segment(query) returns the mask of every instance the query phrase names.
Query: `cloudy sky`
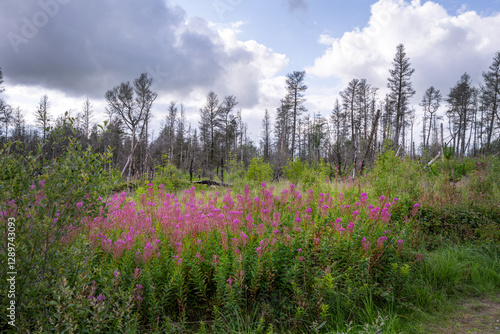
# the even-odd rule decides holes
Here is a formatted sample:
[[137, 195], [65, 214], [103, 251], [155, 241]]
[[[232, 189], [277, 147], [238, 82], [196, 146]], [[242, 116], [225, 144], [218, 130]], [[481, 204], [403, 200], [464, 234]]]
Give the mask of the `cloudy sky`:
[[167, 104], [173, 100], [184, 103], [191, 124], [197, 126], [199, 109], [203, 104], [207, 93], [212, 89], [220, 96], [235, 95], [254, 140], [259, 136], [261, 119], [266, 108], [273, 113], [284, 95], [285, 74], [298, 70], [306, 70], [307, 106], [310, 112], [329, 113], [338, 94], [352, 78], [364, 78], [379, 90], [380, 99], [385, 95], [388, 73], [398, 44], [403, 43], [415, 71], [412, 79], [417, 93], [413, 102], [416, 108], [426, 88], [433, 85], [446, 95], [464, 72], [471, 74], [474, 85], [482, 81], [481, 74], [491, 63], [495, 52], [500, 50], [500, 0], [437, 0], [433, 1], [373, 0], [273, 0], [34, 0], [0, 0], [0, 66], [3, 70], [6, 90], [1, 96], [14, 107], [21, 106], [29, 122], [41, 96], [47, 94], [52, 104], [51, 113], [56, 116], [70, 110], [76, 115], [87, 97], [92, 101], [99, 122], [104, 119], [104, 93], [122, 81], [132, 81], [145, 71], [154, 78], [154, 88], [160, 95], [154, 106], [155, 123], [158, 127], [166, 113]]

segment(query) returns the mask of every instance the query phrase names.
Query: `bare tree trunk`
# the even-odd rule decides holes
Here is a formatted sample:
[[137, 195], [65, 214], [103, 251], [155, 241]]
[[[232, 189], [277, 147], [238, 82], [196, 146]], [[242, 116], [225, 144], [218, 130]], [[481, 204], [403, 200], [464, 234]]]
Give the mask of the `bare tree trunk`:
[[370, 152], [372, 146], [372, 142], [375, 136], [378, 125], [378, 123], [380, 115], [380, 111], [378, 108], [377, 111], [372, 127], [370, 135], [366, 149], [362, 162], [360, 170], [360, 175], [365, 165], [365, 161], [366, 161]]

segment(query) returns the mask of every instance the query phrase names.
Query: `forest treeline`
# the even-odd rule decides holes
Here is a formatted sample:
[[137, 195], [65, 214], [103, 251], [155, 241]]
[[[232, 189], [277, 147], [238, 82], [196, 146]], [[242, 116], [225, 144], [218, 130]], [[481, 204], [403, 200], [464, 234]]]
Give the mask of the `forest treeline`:
[[[26, 152], [33, 152], [44, 142], [42, 153], [48, 157], [61, 155], [70, 138], [75, 138], [85, 147], [91, 146], [98, 153], [111, 148], [113, 155], [109, 168], [117, 168], [125, 177], [153, 173], [156, 166], [168, 163], [201, 177], [213, 179], [221, 178], [224, 170], [236, 162], [248, 166], [252, 158], [259, 157], [274, 167], [275, 177], [279, 177], [288, 161], [298, 158], [311, 164], [320, 161], [329, 164], [332, 175], [353, 176], [372, 164], [378, 152], [388, 145], [399, 154], [428, 161], [440, 154], [443, 144], [459, 156], [476, 156], [480, 154], [500, 152], [499, 122], [500, 84], [500, 51], [495, 54], [492, 64], [482, 74], [483, 82], [473, 84], [469, 75], [465, 72], [447, 94], [432, 86], [422, 93], [420, 106], [424, 116], [417, 124], [416, 109], [409, 102], [417, 94], [412, 85], [413, 68], [402, 44], [397, 46], [387, 81], [388, 94], [382, 97], [378, 95], [379, 88], [373, 86], [364, 78], [353, 78], [341, 92], [326, 116], [320, 112], [309, 114], [304, 103], [308, 94], [304, 71], [295, 71], [286, 75], [286, 93], [274, 111], [265, 110], [258, 144], [251, 140], [236, 96], [230, 95], [222, 97], [211, 91], [207, 94], [205, 103], [199, 108], [200, 120], [198, 124], [188, 123], [183, 103], [171, 102], [158, 134], [153, 135], [151, 130], [152, 108], [158, 96], [152, 89], [153, 80], [146, 72], [132, 82], [122, 82], [106, 92], [106, 120], [103, 125], [95, 122], [95, 109], [88, 98], [77, 115], [67, 113], [55, 119], [51, 112], [51, 103], [47, 95], [42, 96], [34, 111], [35, 124], [29, 126], [25, 119], [26, 111], [14, 106], [14, 102], [0, 98], [0, 142], [17, 141], [21, 143], [17, 148]], [[2, 73], [0, 68], [0, 93], [4, 91]]]

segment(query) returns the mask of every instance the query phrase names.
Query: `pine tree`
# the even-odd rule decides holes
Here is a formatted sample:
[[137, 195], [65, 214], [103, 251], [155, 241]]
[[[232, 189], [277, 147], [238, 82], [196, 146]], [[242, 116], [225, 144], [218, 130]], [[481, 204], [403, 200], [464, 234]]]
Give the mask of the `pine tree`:
[[420, 104], [424, 111], [423, 120], [423, 128], [422, 132], [423, 136], [423, 141], [422, 145], [424, 150], [428, 149], [430, 144], [430, 138], [432, 129], [436, 129], [435, 124], [438, 118], [436, 114], [440, 106], [442, 100], [442, 96], [440, 91], [432, 86], [425, 91], [424, 95]]
[[43, 137], [44, 142], [46, 138], [46, 133], [49, 127], [51, 119], [51, 115], [50, 115], [49, 111], [51, 104], [49, 100], [47, 95], [43, 95], [40, 100], [39, 105], [36, 111], [35, 112], [35, 118], [37, 123], [42, 129]]
[[203, 150], [205, 154], [205, 162], [209, 170], [215, 167], [216, 157], [216, 141], [218, 136], [220, 136], [220, 131], [222, 115], [223, 111], [216, 93], [211, 90], [207, 95], [205, 105], [200, 110], [201, 119], [199, 123], [200, 136], [203, 144]]
[[265, 109], [265, 112], [264, 117], [262, 121], [262, 135], [261, 144], [263, 155], [263, 160], [267, 162], [269, 161], [270, 157], [271, 126], [271, 122], [269, 113], [267, 109]]
[[399, 44], [397, 47], [397, 51], [392, 63], [393, 69], [389, 70], [390, 74], [387, 87], [390, 89], [390, 99], [394, 104], [394, 129], [395, 127], [394, 136], [394, 145], [399, 145], [400, 139], [404, 126], [408, 109], [409, 99], [415, 94], [415, 90], [412, 88], [411, 77], [415, 70], [411, 68], [411, 65], [409, 59], [406, 55], [403, 44]]
[[495, 118], [498, 122], [499, 117], [498, 112], [500, 104], [500, 51], [496, 53], [488, 72], [483, 72], [484, 85], [483, 88], [483, 94], [485, 102], [488, 107], [488, 113], [487, 117], [489, 121], [487, 132], [486, 151], [489, 152], [490, 148], [491, 141], [495, 126]]
[[472, 114], [471, 112], [473, 99], [473, 89], [471, 85], [471, 78], [466, 72], [457, 83], [450, 91], [448, 95], [447, 102], [449, 106], [447, 113], [450, 123], [450, 130], [457, 152], [461, 155], [465, 155], [466, 149], [466, 134], [469, 129], [470, 122]]
[[305, 75], [305, 71], [295, 71], [292, 73], [287, 74], [286, 84], [287, 94], [287, 99], [290, 103], [290, 108], [292, 121], [291, 134], [292, 136], [291, 141], [291, 150], [290, 154], [292, 159], [294, 158], [295, 150], [295, 143], [298, 120], [302, 113], [308, 111], [303, 104], [305, 100], [303, 96], [308, 87], [304, 83]]

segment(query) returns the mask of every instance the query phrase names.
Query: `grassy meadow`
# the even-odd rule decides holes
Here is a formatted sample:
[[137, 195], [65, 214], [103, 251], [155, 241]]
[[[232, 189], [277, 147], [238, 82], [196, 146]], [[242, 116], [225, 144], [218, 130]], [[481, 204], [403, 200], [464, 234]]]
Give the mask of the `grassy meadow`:
[[[187, 174], [169, 165], [159, 167], [155, 180], [139, 180], [131, 185], [104, 167], [111, 156], [82, 149], [77, 143], [71, 143], [66, 153], [55, 161], [42, 161], [36, 155], [23, 157], [6, 145], [1, 152], [0, 208], [3, 234], [7, 235], [7, 218], [15, 217], [16, 241], [16, 329], [1, 323], [7, 331], [24, 333], [425, 333], [425, 321], [460, 298], [498, 293], [500, 286], [500, 160], [496, 157], [443, 159], [428, 167], [421, 162], [398, 157], [390, 149], [379, 156], [373, 168], [354, 178], [339, 176], [323, 162], [312, 165], [296, 160], [286, 166], [284, 179], [272, 181], [271, 166], [256, 158], [248, 169], [233, 163], [226, 178], [232, 187], [192, 186]], [[3, 238], [1, 260], [7, 257], [7, 238]], [[3, 283], [0, 293], [6, 296], [8, 286]], [[8, 306], [4, 299], [2, 311]]]

